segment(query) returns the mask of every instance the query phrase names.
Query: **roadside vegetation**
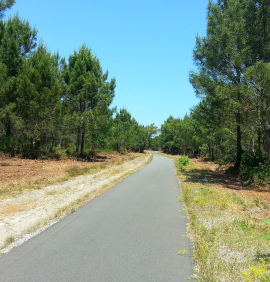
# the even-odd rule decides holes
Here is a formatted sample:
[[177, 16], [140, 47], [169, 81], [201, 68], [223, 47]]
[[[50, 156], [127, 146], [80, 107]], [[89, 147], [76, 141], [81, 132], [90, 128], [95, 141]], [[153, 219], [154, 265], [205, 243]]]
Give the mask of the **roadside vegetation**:
[[[201, 281], [270, 281], [270, 195], [263, 187], [258, 191], [254, 191], [244, 186], [242, 182], [234, 176], [227, 176], [224, 170], [219, 170], [220, 167], [212, 162], [207, 162], [196, 159], [189, 159], [189, 163], [184, 166], [179, 166], [184, 157], [176, 156], [168, 156], [174, 159], [175, 164], [182, 191], [182, 197], [180, 200], [184, 202], [189, 219], [188, 230], [194, 246], [194, 258], [196, 266], [196, 278]], [[179, 255], [186, 252], [182, 250]]]
[[10, 158], [0, 153], [1, 160], [0, 167], [0, 177], [1, 181], [0, 186], [0, 201], [6, 198], [18, 196], [20, 194], [29, 192], [32, 190], [40, 190], [47, 186], [63, 182], [71, 179], [77, 176], [84, 175], [94, 174], [104, 170], [118, 166], [135, 158], [145, 158], [149, 153], [142, 154], [138, 153], [121, 154], [119, 153], [103, 153], [95, 157], [91, 162], [71, 160], [70, 159], [64, 160], [33, 160], [17, 158]]

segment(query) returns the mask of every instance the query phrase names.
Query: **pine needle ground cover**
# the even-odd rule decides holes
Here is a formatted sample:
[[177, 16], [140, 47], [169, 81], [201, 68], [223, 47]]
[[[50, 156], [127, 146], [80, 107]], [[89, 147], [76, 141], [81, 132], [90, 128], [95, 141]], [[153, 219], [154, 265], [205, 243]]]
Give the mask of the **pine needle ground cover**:
[[[210, 162], [205, 162], [195, 159], [190, 159], [188, 164], [180, 169], [178, 166], [180, 156], [173, 156], [182, 191], [182, 199], [178, 199], [184, 201], [189, 218], [189, 224], [188, 228], [194, 247], [194, 257], [196, 268], [196, 274], [198, 281], [270, 281], [270, 193], [266, 191], [255, 191], [243, 186], [239, 179], [226, 175], [224, 171], [218, 170], [218, 166]], [[183, 255], [180, 250], [179, 255]]]

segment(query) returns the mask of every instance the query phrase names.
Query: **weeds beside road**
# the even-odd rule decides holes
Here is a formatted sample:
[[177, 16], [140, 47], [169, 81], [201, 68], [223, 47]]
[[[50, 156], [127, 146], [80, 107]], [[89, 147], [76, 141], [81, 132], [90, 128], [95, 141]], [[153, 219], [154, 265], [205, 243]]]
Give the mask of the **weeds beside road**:
[[[193, 159], [189, 159], [189, 163], [185, 166], [179, 165], [179, 156], [170, 157], [174, 160], [183, 195], [181, 201], [184, 201], [189, 218], [189, 232], [193, 241], [194, 249], [194, 258], [196, 262], [196, 268], [198, 281], [270, 281], [270, 192], [263, 192], [250, 191], [245, 187], [241, 186], [237, 179], [229, 179], [224, 172], [217, 171], [217, 165]], [[185, 250], [180, 250], [179, 255], [185, 254]]]

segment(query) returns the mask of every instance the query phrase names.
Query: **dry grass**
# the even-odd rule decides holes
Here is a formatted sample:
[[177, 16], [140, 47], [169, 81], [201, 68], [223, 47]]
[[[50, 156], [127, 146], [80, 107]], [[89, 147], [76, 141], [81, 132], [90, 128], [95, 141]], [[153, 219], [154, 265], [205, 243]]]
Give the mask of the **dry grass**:
[[16, 213], [21, 212], [28, 210], [30, 209], [28, 208], [32, 208], [37, 205], [36, 204], [34, 200], [28, 199], [30, 200], [21, 201], [17, 203], [18, 202], [13, 203], [15, 202], [9, 204], [2, 207], [0, 207], [0, 220], [1, 220], [8, 216]]
[[[183, 196], [182, 200], [185, 204], [189, 218], [189, 232], [193, 241], [194, 249], [194, 257], [197, 263], [196, 270], [198, 274], [197, 277], [199, 281], [270, 281], [270, 232], [270, 225], [268, 220], [263, 219], [270, 219], [270, 209], [269, 205], [270, 201], [269, 192], [263, 192], [253, 191], [243, 185], [239, 179], [227, 176], [223, 171], [218, 171], [218, 166], [210, 162], [204, 162], [199, 160], [191, 159], [190, 164], [181, 171], [177, 170]], [[177, 167], [177, 162], [180, 156], [173, 156]]]
[[140, 154], [132, 153], [125, 155], [118, 154], [99, 155], [94, 161], [90, 162], [70, 160], [30, 160], [15, 158], [9, 158], [2, 154], [0, 156], [0, 200], [18, 195], [33, 189], [41, 189], [44, 187], [67, 180], [72, 177], [84, 174], [93, 173], [100, 169], [106, 168], [106, 166], [129, 160], [132, 158], [140, 156]]
[[[41, 186], [39, 191], [32, 190], [28, 187], [24, 187], [24, 190], [17, 190], [14, 198], [9, 196], [14, 194], [5, 194], [5, 199], [0, 200], [0, 211], [1, 215], [0, 220], [4, 222], [9, 222], [10, 217], [15, 223], [19, 221], [25, 223], [19, 227], [17, 224], [7, 230], [3, 228], [3, 233], [8, 232], [5, 243], [2, 238], [1, 249], [8, 246], [9, 250], [17, 246], [17, 243], [23, 241], [20, 237], [26, 234], [27, 239], [30, 231], [36, 233], [37, 230], [43, 229], [47, 222], [55, 222], [67, 215], [75, 211], [80, 207], [108, 190], [121, 181], [152, 160], [152, 155], [148, 152], [145, 154], [132, 154], [128, 156], [123, 156], [107, 163], [94, 163], [90, 168], [84, 167], [74, 169], [71, 165], [71, 169], [66, 170], [66, 175], [70, 174], [66, 179], [80, 175], [89, 174], [88, 178], [89, 184], [94, 178], [93, 185], [88, 186], [89, 192], [83, 189], [81, 194], [80, 186], [87, 182], [84, 177], [74, 180], [78, 185], [73, 182], [63, 183], [45, 188]], [[39, 207], [43, 207], [42, 221], [39, 217], [35, 217], [35, 207], [39, 213], [40, 211]], [[8, 237], [16, 238], [14, 244]], [[31, 220], [28, 218], [27, 214], [30, 210]], [[70, 197], [75, 200], [69, 201]], [[18, 227], [21, 229], [19, 234]], [[49, 206], [53, 203], [53, 207]], [[62, 175], [60, 180], [63, 180]], [[9, 243], [12, 243], [9, 248]], [[31, 178], [29, 180], [34, 181]], [[42, 185], [45, 185], [45, 181]], [[77, 191], [77, 185], [79, 189]]]

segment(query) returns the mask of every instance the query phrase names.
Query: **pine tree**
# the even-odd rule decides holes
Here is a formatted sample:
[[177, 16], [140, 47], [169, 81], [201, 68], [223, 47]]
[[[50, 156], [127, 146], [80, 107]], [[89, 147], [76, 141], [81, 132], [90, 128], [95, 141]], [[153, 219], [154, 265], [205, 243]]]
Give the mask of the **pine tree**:
[[1, 0], [0, 3], [0, 17], [1, 19], [4, 15], [4, 12], [8, 9], [10, 9], [15, 2], [15, 0]]
[[[197, 73], [197, 81], [201, 80], [198, 77], [208, 77], [215, 85], [212, 97], [215, 95], [221, 95], [227, 99], [227, 108], [234, 112], [236, 127], [236, 158], [234, 168], [239, 171], [242, 158], [242, 131], [241, 127], [242, 123], [243, 96], [246, 94], [241, 91], [243, 76], [247, 67], [250, 66], [250, 56], [251, 50], [247, 44], [244, 13], [244, 1], [236, 0], [232, 0], [224, 1], [220, 0], [215, 4], [209, 3], [208, 10], [208, 17], [207, 36], [202, 38], [197, 37], [196, 46], [194, 50], [194, 59], [200, 71]], [[212, 95], [205, 87], [206, 95]], [[201, 85], [192, 84], [196, 87]], [[194, 73], [192, 77], [196, 77]]]
[[16, 108], [17, 103], [16, 88], [17, 79], [21, 69], [26, 59], [32, 52], [36, 45], [36, 39], [37, 31], [31, 28], [28, 22], [20, 19], [17, 15], [16, 17], [10, 18], [6, 21], [0, 20], [0, 62], [4, 65], [6, 78], [4, 89], [1, 93], [0, 106], [0, 112], [5, 112], [5, 115], [1, 117], [0, 121], [4, 128], [4, 132], [3, 136], [5, 140], [3, 142], [7, 144], [6, 151], [12, 151], [12, 155], [14, 154], [14, 150], [9, 148], [8, 143], [14, 142], [17, 122], [20, 122], [17, 117]]
[[68, 65], [66, 65], [64, 78], [67, 85], [67, 92], [64, 98], [64, 103], [68, 110], [69, 114], [72, 119], [73, 126], [76, 131], [76, 152], [77, 156], [83, 156], [85, 148], [86, 138], [90, 138], [96, 129], [101, 127], [111, 115], [113, 111], [108, 108], [114, 98], [115, 78], [108, 82], [108, 72], [103, 73], [99, 60], [92, 54], [90, 49], [83, 45], [78, 52], [74, 50], [74, 54], [70, 56]]
[[23, 122], [21, 137], [25, 142], [21, 142], [25, 146], [23, 150], [25, 155], [28, 157], [37, 157], [41, 152], [41, 148], [47, 145], [50, 147], [50, 152], [52, 150], [57, 138], [56, 133], [55, 122], [60, 112], [61, 106], [61, 98], [63, 94], [63, 84], [59, 68], [59, 56], [51, 54], [43, 43], [40, 43], [38, 47], [31, 55], [25, 63], [19, 75], [16, 83], [17, 87], [16, 93], [17, 99], [17, 105], [16, 110]]

